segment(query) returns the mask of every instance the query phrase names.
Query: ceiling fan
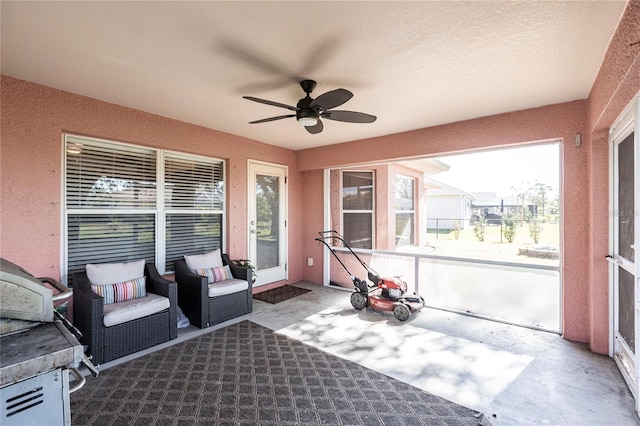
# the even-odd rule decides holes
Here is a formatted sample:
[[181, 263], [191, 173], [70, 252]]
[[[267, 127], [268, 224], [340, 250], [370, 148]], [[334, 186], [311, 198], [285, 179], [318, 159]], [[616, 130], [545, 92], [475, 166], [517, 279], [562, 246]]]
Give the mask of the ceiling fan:
[[309, 133], [314, 134], [322, 132], [323, 128], [323, 124], [320, 118], [343, 122], [358, 123], [372, 123], [378, 118], [372, 115], [359, 112], [340, 110], [334, 110], [332, 109], [343, 104], [354, 96], [350, 91], [341, 88], [330, 91], [323, 94], [314, 99], [310, 97], [310, 93], [315, 89], [317, 83], [312, 80], [301, 80], [300, 85], [306, 96], [300, 99], [295, 107], [281, 103], [249, 96], [243, 96], [243, 98], [256, 102], [279, 107], [293, 111], [296, 113], [267, 118], [250, 122], [249, 124], [254, 124], [268, 122], [291, 117], [296, 117], [296, 119]]

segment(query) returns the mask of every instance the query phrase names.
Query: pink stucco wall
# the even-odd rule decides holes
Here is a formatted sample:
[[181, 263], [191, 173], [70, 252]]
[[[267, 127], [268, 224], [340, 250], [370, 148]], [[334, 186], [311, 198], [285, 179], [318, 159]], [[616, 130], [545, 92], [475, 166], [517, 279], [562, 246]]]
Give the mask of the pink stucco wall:
[[[7, 77], [1, 76], [1, 107], [0, 196], [0, 255], [20, 265], [37, 276], [60, 276], [61, 236], [62, 133], [70, 133], [220, 158], [227, 160], [227, 225], [226, 248], [232, 258], [247, 258], [247, 159], [255, 159], [289, 166], [289, 217], [301, 216], [301, 180], [296, 165], [294, 152], [221, 132]], [[289, 253], [289, 277], [291, 282], [300, 281], [302, 274], [302, 251], [293, 248]], [[296, 248], [301, 236], [300, 221], [292, 220], [288, 228], [290, 245]]]
[[[610, 44], [588, 99], [588, 131], [586, 135], [589, 158], [590, 178], [589, 198], [590, 206], [590, 226], [591, 232], [589, 268], [590, 302], [590, 344], [593, 351], [606, 354], [609, 344], [609, 310], [608, 265], [604, 258], [608, 252], [608, 236], [609, 217], [608, 200], [609, 192], [608, 171], [609, 167], [608, 150], [608, 129], [623, 110], [640, 90], [640, 44], [632, 44], [640, 41], [640, 1], [634, 0], [629, 3]], [[637, 130], [640, 123], [636, 123]]]
[[[321, 284], [323, 281], [323, 265], [322, 256], [314, 256], [315, 250], [321, 244], [314, 239], [320, 236], [318, 232], [322, 230], [323, 219], [324, 215], [323, 207], [324, 201], [324, 190], [306, 190], [306, 188], [323, 188], [324, 175], [322, 170], [314, 170], [301, 173], [302, 177], [303, 195], [301, 212], [299, 217], [303, 218], [304, 224], [302, 227], [302, 240], [298, 246], [304, 254], [303, 264], [303, 276], [307, 277], [309, 282]], [[313, 258], [313, 266], [308, 266], [307, 261], [308, 256]], [[316, 206], [311, 210], [305, 206]], [[317, 224], [318, 228], [313, 226]]]

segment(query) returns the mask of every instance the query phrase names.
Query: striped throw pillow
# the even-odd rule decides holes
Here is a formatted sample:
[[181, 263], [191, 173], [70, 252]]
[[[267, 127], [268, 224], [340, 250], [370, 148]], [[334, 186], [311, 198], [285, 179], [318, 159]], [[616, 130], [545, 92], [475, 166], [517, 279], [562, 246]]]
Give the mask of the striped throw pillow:
[[208, 283], [213, 283], [228, 280], [233, 278], [229, 265], [223, 265], [225, 266], [210, 268], [200, 269], [196, 269], [195, 274], [207, 277]]
[[146, 277], [143, 277], [125, 282], [105, 285], [91, 285], [92, 291], [102, 297], [104, 304], [109, 304], [116, 303], [143, 297], [146, 297]]

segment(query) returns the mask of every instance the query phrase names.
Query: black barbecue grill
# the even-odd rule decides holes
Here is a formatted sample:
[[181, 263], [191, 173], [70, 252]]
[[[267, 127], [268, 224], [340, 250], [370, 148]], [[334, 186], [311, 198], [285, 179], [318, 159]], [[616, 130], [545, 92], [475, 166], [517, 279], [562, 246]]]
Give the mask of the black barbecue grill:
[[[78, 369], [84, 365], [96, 376], [97, 370], [85, 355], [83, 345], [78, 342], [79, 332], [62, 316], [55, 309], [56, 305], [66, 302], [72, 294], [71, 290], [52, 278], [36, 278], [18, 266], [0, 257], [0, 422], [1, 426], [24, 425], [71, 425], [70, 394], [80, 389], [85, 384], [85, 379]], [[70, 385], [69, 372], [75, 379]]]

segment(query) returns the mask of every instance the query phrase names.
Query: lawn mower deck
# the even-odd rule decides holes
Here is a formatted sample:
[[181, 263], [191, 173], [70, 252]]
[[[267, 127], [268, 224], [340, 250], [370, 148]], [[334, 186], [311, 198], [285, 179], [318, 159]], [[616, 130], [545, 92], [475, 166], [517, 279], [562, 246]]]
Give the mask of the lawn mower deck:
[[[394, 293], [380, 287], [380, 282], [391, 280], [388, 278], [381, 279], [377, 285], [370, 286], [364, 281], [356, 278], [357, 282], [353, 282], [356, 288], [352, 294], [350, 300], [352, 305], [355, 309], [360, 310], [369, 307], [375, 310], [393, 312], [394, 316], [400, 321], [407, 321], [413, 313], [422, 309], [425, 304], [424, 299], [420, 296], [415, 294], [411, 295], [404, 293], [398, 297]], [[393, 280], [400, 281], [396, 276]]]

